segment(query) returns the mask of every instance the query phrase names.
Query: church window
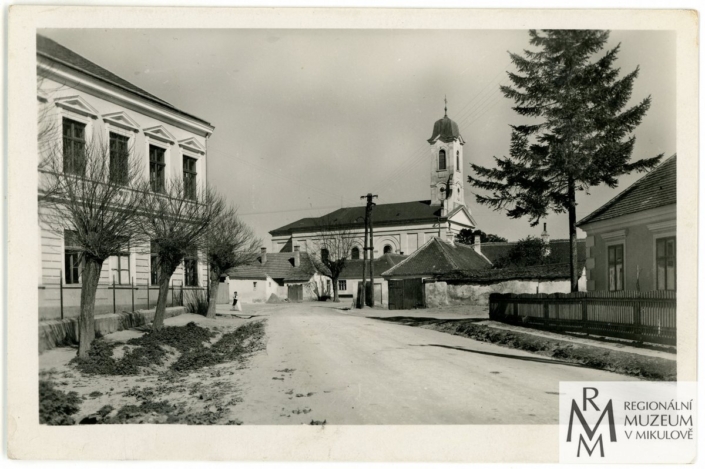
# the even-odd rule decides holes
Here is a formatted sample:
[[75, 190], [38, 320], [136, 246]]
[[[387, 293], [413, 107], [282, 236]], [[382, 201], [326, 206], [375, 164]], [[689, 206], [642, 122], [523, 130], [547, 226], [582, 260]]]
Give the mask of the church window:
[[359, 248], [355, 247], [353, 247], [351, 251], [351, 259], [356, 260], [360, 259], [360, 252]]
[[383, 251], [384, 254], [388, 254], [393, 252], [393, 248], [389, 245], [385, 245]]
[[328, 261], [329, 259], [330, 253], [329, 255], [329, 250], [325, 248], [321, 249], [321, 259], [324, 263]]
[[446, 170], [446, 154], [445, 150], [440, 150], [439, 155], [438, 166], [438, 170]]
[[459, 153], [459, 151], [456, 151], [456, 171], [460, 171]]

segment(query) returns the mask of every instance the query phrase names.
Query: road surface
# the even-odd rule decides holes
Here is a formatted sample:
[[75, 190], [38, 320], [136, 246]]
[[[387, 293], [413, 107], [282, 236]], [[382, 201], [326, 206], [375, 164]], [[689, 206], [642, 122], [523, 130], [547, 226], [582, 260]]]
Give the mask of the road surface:
[[[559, 381], [599, 381], [630, 380], [634, 378], [549, 359], [541, 356], [435, 331], [352, 315], [334, 308], [312, 303], [268, 305], [259, 312], [267, 321], [267, 349], [252, 357], [247, 369], [240, 371], [241, 401], [232, 412], [245, 424], [299, 424], [325, 420], [327, 424], [557, 424]], [[421, 315], [417, 312], [399, 311], [400, 315]]]

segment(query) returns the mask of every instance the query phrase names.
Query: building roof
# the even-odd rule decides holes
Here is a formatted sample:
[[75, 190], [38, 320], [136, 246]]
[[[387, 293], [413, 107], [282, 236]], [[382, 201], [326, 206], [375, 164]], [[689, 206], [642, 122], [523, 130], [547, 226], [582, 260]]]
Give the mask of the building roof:
[[677, 179], [676, 174], [677, 170], [676, 155], [674, 154], [650, 172], [638, 180], [611, 200], [578, 222], [578, 226], [605, 220], [677, 203]]
[[[454, 272], [437, 276], [436, 279], [443, 281], [453, 281], [464, 280], [479, 283], [494, 283], [513, 280], [551, 280], [570, 279], [570, 263], [563, 263], [561, 264], [552, 264], [521, 267], [511, 267], [499, 269], [486, 269], [470, 271]], [[584, 266], [584, 259], [578, 261], [578, 271], [582, 273]]]
[[37, 35], [37, 55], [41, 56], [70, 68], [91, 76], [97, 79], [137, 95], [158, 105], [167, 108], [176, 113], [194, 120], [211, 127], [213, 126], [208, 122], [191, 114], [186, 113], [167, 102], [140, 88], [118, 76], [104, 68], [94, 63], [56, 42], [44, 36]]
[[472, 246], [456, 243], [452, 244], [434, 237], [406, 259], [383, 273], [384, 277], [393, 276], [434, 276], [464, 271], [488, 269], [492, 266], [486, 258], [476, 252]]
[[458, 125], [446, 115], [444, 117], [436, 121], [434, 124], [432, 137], [428, 141], [429, 143], [433, 143], [437, 140], [441, 140], [442, 142], [447, 143], [457, 140], [459, 140], [461, 144], [465, 143], [459, 131]]
[[[375, 259], [374, 260], [374, 270], [376, 275], [380, 275], [408, 257], [403, 255], [389, 253]], [[364, 260], [360, 259], [358, 260], [348, 260], [343, 271], [340, 275], [339, 279], [361, 279]]]
[[[442, 222], [447, 217], [441, 217], [441, 205], [432, 205], [430, 200], [384, 204], [376, 205], [372, 213], [372, 218], [375, 226], [392, 225], [410, 223], [436, 222], [440, 218]], [[315, 218], [305, 218], [273, 230], [269, 232], [272, 236], [287, 235], [294, 232], [318, 231], [333, 223], [337, 228], [364, 226], [365, 206], [357, 206], [338, 209], [320, 217]]]
[[306, 282], [317, 272], [307, 252], [300, 252], [300, 264], [298, 268], [294, 266], [294, 252], [280, 252], [278, 253], [267, 253], [266, 263], [262, 264], [260, 255], [252, 264], [240, 266], [229, 270], [225, 273], [232, 279], [261, 280], [265, 280], [268, 276], [276, 280]]
[[[481, 248], [482, 254], [489, 259], [492, 263], [496, 263], [501, 258], [506, 257], [509, 252], [517, 242], [493, 242], [491, 243], [482, 243]], [[570, 244], [568, 239], [558, 239], [554, 240], [550, 240], [549, 243], [551, 258], [557, 264], [570, 262]], [[578, 239], [578, 258], [579, 262], [584, 262], [586, 255], [585, 239]]]

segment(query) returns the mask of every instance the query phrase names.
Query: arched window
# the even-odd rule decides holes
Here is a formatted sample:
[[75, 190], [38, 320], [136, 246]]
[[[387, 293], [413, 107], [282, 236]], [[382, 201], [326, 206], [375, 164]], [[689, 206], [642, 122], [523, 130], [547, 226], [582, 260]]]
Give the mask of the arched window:
[[358, 247], [353, 247], [351, 251], [351, 259], [356, 260], [360, 259], [360, 251]]
[[393, 250], [392, 246], [388, 245], [385, 245], [383, 251], [384, 254], [388, 254], [393, 252]]
[[328, 261], [329, 257], [329, 253], [328, 249], [323, 248], [322, 250], [321, 248], [321, 260], [324, 262]]
[[441, 149], [439, 152], [439, 156], [438, 167], [439, 170], [445, 170], [446, 168], [446, 154], [445, 150]]
[[456, 151], [456, 171], [460, 171], [459, 153], [459, 151]]

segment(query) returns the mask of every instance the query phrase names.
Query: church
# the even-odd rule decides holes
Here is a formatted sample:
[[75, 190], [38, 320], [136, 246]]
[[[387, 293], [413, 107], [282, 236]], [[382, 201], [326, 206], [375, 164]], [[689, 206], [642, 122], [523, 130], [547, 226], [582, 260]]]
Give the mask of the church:
[[[376, 205], [372, 212], [374, 231], [374, 258], [387, 254], [410, 255], [435, 236], [451, 242], [462, 229], [476, 229], [476, 223], [464, 201], [463, 147], [465, 142], [456, 123], [447, 116], [447, 104], [444, 117], [434, 123], [432, 135], [428, 142], [430, 146], [430, 176], [429, 180], [430, 200], [414, 201]], [[363, 250], [365, 206], [357, 206], [338, 209], [320, 217], [304, 218], [271, 231], [273, 252], [293, 252], [295, 247], [305, 252], [315, 250], [319, 240], [322, 226], [326, 226], [325, 219], [356, 238], [350, 254], [350, 259], [361, 259]]]

